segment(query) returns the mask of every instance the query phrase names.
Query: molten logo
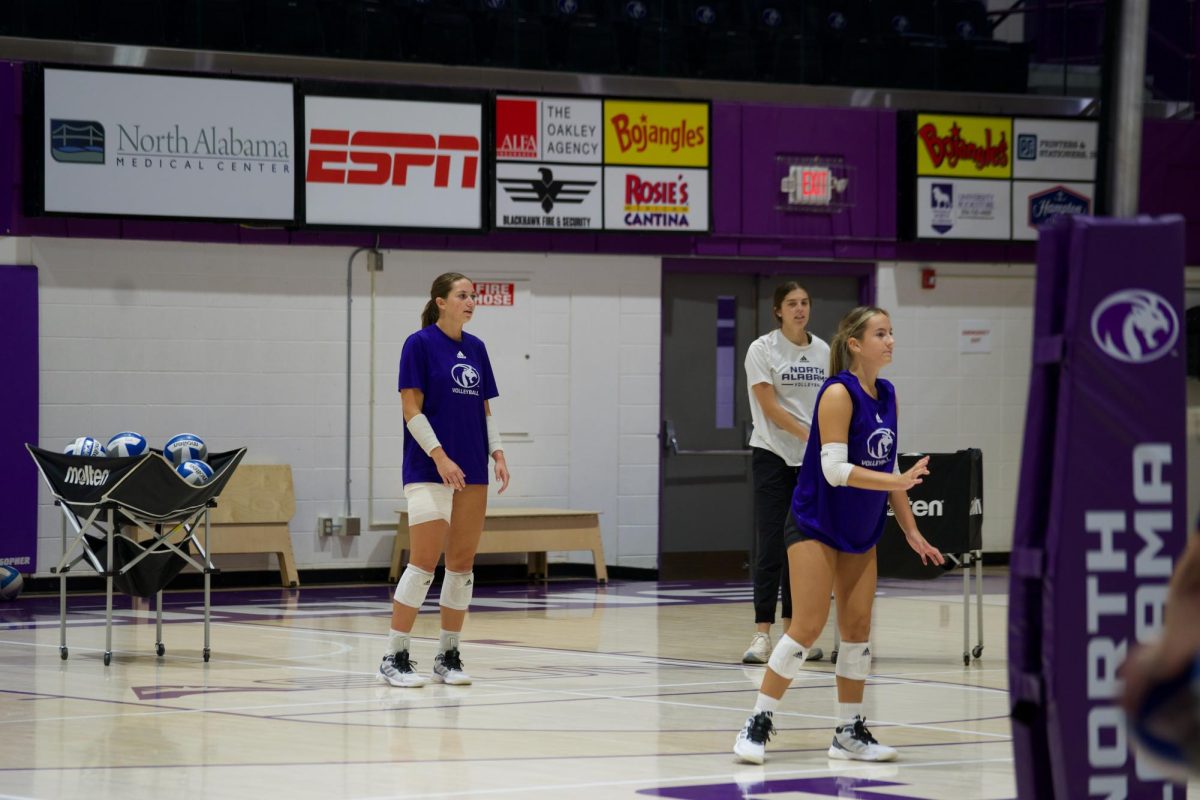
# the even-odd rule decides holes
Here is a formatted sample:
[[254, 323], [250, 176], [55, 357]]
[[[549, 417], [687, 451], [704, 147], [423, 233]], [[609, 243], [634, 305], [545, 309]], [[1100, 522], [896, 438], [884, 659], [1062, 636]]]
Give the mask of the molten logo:
[[1119, 361], [1138, 364], [1151, 362], [1167, 354], [1176, 342], [1179, 332], [1179, 323], [1175, 308], [1160, 295], [1144, 289], [1131, 289], [1114, 293], [1099, 303], [1092, 314], [1091, 329], [1094, 341], [1104, 353]]
[[100, 486], [106, 483], [110, 474], [109, 470], [95, 468], [90, 465], [79, 467], [68, 467], [63, 483], [87, 486]]
[[[307, 182], [312, 183], [375, 185], [391, 184], [397, 186], [408, 185], [410, 168], [434, 168], [433, 187], [446, 188], [450, 186], [452, 164], [457, 157], [462, 165], [459, 184], [464, 190], [476, 187], [479, 165], [480, 141], [476, 136], [444, 135], [374, 131], [356, 131], [314, 128], [310, 134], [307, 167]], [[348, 164], [359, 168], [349, 170]]]

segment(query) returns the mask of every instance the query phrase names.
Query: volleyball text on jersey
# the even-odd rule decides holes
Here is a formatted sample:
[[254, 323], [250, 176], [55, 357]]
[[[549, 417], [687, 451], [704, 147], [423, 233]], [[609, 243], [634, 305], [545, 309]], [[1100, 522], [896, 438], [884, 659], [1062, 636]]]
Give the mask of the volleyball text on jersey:
[[462, 167], [458, 182], [463, 189], [476, 188], [480, 154], [480, 142], [477, 137], [460, 135], [377, 131], [351, 131], [343, 129], [314, 129], [310, 132], [306, 180], [310, 183], [381, 185], [388, 183], [398, 186], [407, 186], [410, 168], [434, 168], [434, 188], [449, 188], [453, 163], [458, 160]]

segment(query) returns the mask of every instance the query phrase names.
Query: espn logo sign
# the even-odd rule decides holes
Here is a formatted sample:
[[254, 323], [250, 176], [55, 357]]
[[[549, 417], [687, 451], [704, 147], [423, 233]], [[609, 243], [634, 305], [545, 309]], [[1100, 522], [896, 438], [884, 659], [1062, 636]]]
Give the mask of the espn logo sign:
[[456, 161], [462, 166], [455, 186], [465, 189], [474, 189], [477, 183], [481, 141], [475, 136], [375, 131], [352, 131], [345, 129], [314, 128], [310, 131], [306, 176], [307, 183], [404, 186], [408, 184], [410, 169], [433, 168], [433, 186], [438, 189], [451, 187], [452, 170]]

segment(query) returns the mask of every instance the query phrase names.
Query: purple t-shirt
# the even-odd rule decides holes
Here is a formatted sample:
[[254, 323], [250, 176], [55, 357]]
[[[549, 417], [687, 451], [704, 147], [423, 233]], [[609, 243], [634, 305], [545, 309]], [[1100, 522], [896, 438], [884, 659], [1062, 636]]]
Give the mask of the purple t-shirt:
[[848, 434], [848, 460], [852, 465], [889, 473], [893, 471], [897, 453], [897, 415], [894, 386], [882, 378], [876, 381], [878, 400], [867, 394], [856, 377], [847, 370], [827, 379], [820, 390], [813, 413], [813, 422], [792, 502], [792, 512], [798, 528], [802, 533], [840, 551], [854, 553], [866, 552], [876, 545], [884, 529], [888, 492], [844, 486], [833, 487], [824, 476], [820, 460], [821, 438], [818, 415], [821, 399], [831, 384], [839, 383], [846, 387], [852, 400], [853, 408]]
[[[480, 339], [464, 331], [461, 341], [452, 340], [434, 323], [411, 335], [405, 341], [400, 359], [398, 389], [417, 388], [424, 394], [422, 410], [447, 455], [463, 470], [467, 484], [489, 484], [486, 420], [484, 402], [499, 396], [485, 346]], [[423, 482], [442, 483], [433, 460], [424, 452], [405, 426], [402, 478], [404, 484]]]

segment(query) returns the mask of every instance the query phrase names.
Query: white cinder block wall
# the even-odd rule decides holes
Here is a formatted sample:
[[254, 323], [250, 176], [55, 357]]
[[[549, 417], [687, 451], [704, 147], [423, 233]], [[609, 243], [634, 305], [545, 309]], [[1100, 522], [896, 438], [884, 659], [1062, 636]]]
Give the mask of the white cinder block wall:
[[[1031, 359], [1034, 288], [1033, 265], [941, 264], [881, 263], [878, 275], [878, 304], [892, 313], [896, 339], [895, 359], [888, 376], [895, 383], [900, 401], [900, 445], [903, 451], [949, 452], [968, 447], [979, 447], [983, 453], [984, 491], [983, 550], [1008, 552], [1011, 548]], [[991, 327], [991, 353], [961, 353], [959, 346], [960, 324], [965, 320], [983, 321]], [[930, 290], [920, 288], [920, 268], [933, 267], [937, 272], [937, 288]]]
[[[249, 463], [291, 463], [298, 505], [291, 527], [300, 568], [384, 566], [389, 562], [396, 508], [400, 505], [400, 423], [395, 370], [403, 339], [415, 329], [433, 277], [447, 271], [517, 284], [517, 305], [508, 309], [482, 309], [470, 327], [487, 341], [494, 363], [507, 358], [509, 375], [497, 364], [500, 397], [494, 405], [502, 429], [529, 428], [505, 446], [514, 484], [496, 503], [599, 509], [608, 564], [653, 568], [657, 565], [658, 413], [660, 266], [658, 258], [389, 251], [375, 282], [375, 322], [372, 326], [370, 279], [361, 256], [353, 265], [351, 452], [351, 512], [364, 518], [360, 537], [316, 537], [317, 514], [341, 515], [345, 492], [346, 263], [351, 248], [250, 246], [69, 239], [33, 239], [29, 259], [39, 268], [41, 368], [40, 444], [58, 449], [82, 434], [105, 438], [120, 430], [138, 430], [158, 446], [177, 431], [197, 432], [217, 451], [247, 445]], [[43, 486], [39, 500], [39, 574], [46, 574], [60, 557], [60, 516]], [[374, 471], [368, 470], [372, 327], [375, 341]], [[222, 568], [273, 568], [273, 557], [225, 557]]]

